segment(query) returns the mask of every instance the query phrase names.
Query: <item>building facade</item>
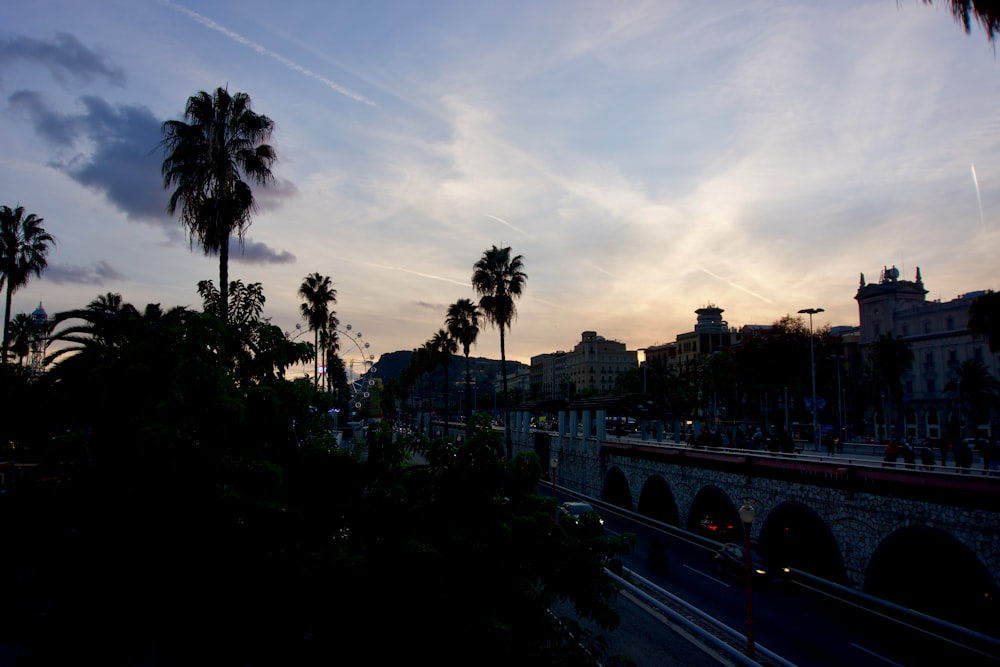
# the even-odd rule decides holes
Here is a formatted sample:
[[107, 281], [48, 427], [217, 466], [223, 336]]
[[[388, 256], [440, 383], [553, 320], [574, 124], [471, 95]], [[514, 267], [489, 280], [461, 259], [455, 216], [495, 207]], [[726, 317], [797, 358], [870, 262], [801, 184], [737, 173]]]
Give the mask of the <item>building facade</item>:
[[990, 424], [968, 424], [968, 406], [964, 406], [956, 388], [963, 362], [979, 362], [990, 376], [997, 379], [1000, 368], [999, 355], [990, 353], [986, 339], [972, 334], [968, 329], [970, 305], [983, 291], [962, 294], [947, 302], [926, 300], [926, 292], [919, 267], [913, 281], [901, 279], [899, 270], [894, 267], [883, 268], [878, 283], [866, 283], [863, 273], [855, 296], [859, 309], [859, 345], [861, 356], [866, 357], [871, 345], [883, 334], [889, 333], [904, 340], [913, 355], [913, 363], [903, 376], [903, 394], [906, 434], [896, 434], [879, 424], [881, 436], [917, 438], [941, 438], [946, 436], [949, 422], [959, 425], [961, 437], [988, 437]]
[[581, 340], [567, 356], [565, 364], [566, 374], [576, 393], [588, 392], [603, 395], [610, 393], [613, 389], [618, 376], [638, 367], [638, 356], [636, 350], [628, 351], [624, 343], [606, 339], [593, 331], [584, 331], [581, 336]]
[[681, 364], [729, 347], [732, 343], [732, 336], [727, 322], [722, 319], [723, 309], [710, 304], [696, 310], [697, 320], [693, 331], [677, 335], [676, 340], [676, 361]]
[[569, 352], [554, 352], [531, 357], [531, 386], [537, 396], [543, 399], [569, 399], [582, 393], [604, 395], [612, 392], [619, 375], [639, 367], [637, 350], [627, 350], [625, 343], [607, 339], [593, 331], [583, 331], [580, 342]]

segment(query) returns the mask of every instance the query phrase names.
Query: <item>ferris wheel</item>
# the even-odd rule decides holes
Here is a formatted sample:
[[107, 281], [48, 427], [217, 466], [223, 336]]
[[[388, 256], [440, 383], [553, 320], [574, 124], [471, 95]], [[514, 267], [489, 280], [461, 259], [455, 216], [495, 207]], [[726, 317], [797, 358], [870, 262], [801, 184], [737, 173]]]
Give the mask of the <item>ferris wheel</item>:
[[[371, 343], [363, 339], [363, 334], [359, 331], [354, 331], [352, 324], [348, 324], [342, 329], [338, 327], [337, 331], [348, 345], [348, 350], [344, 358], [345, 365], [351, 390], [350, 404], [353, 411], [360, 411], [371, 397], [371, 389], [377, 369], [375, 362], [375, 355], [370, 352]], [[360, 368], [356, 369], [356, 364], [360, 364]], [[346, 355], [358, 355], [357, 357]]]

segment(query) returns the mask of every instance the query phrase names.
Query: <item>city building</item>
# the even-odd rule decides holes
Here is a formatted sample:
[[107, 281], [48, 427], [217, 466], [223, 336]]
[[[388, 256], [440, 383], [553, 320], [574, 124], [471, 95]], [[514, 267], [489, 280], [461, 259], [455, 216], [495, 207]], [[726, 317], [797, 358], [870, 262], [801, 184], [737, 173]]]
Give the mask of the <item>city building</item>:
[[645, 361], [652, 362], [656, 361], [669, 362], [676, 360], [677, 354], [677, 342], [653, 345], [642, 349]]
[[567, 356], [565, 362], [566, 375], [572, 383], [576, 394], [587, 392], [599, 395], [609, 394], [613, 389], [618, 376], [638, 367], [638, 356], [636, 350], [628, 351], [624, 343], [606, 339], [593, 331], [583, 331], [581, 340]]
[[677, 353], [676, 358], [677, 362], [681, 364], [726, 348], [732, 343], [732, 337], [727, 322], [722, 319], [723, 309], [711, 304], [696, 310], [697, 320], [693, 331], [677, 335], [676, 340]]
[[[937, 438], [946, 436], [949, 418], [960, 419], [969, 416], [959, 403], [961, 399], [956, 389], [961, 365], [967, 361], [981, 363], [988, 374], [996, 379], [999, 374], [998, 355], [990, 353], [986, 339], [972, 334], [968, 327], [970, 306], [983, 291], [970, 292], [945, 302], [938, 300], [928, 301], [920, 270], [916, 269], [914, 281], [901, 279], [899, 270], [895, 266], [883, 269], [877, 283], [866, 283], [863, 273], [855, 298], [858, 302], [860, 327], [858, 340], [861, 356], [866, 357], [871, 345], [884, 333], [890, 333], [904, 340], [913, 355], [913, 365], [903, 375], [903, 396], [907, 438]], [[990, 435], [988, 424], [966, 424], [963, 433], [970, 434], [974, 429], [979, 437]], [[890, 434], [899, 438], [904, 434]]]
[[605, 396], [613, 391], [618, 376], [638, 367], [638, 355], [636, 350], [627, 350], [625, 343], [607, 339], [593, 331], [584, 331], [579, 342], [571, 352], [557, 352], [538, 355], [531, 358], [530, 382], [535, 394], [544, 399], [566, 399], [585, 393]]
[[561, 381], [566, 377], [565, 364], [567, 354], [564, 350], [532, 356], [530, 360], [530, 386], [536, 398], [547, 400], [566, 399], [566, 383]]

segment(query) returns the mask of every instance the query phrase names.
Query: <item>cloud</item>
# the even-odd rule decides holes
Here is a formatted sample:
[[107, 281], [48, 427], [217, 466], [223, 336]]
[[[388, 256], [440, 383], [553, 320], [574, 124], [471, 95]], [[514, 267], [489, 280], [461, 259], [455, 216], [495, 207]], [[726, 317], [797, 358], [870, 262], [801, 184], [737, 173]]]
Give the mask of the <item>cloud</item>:
[[78, 114], [63, 114], [53, 109], [41, 94], [33, 91], [18, 91], [8, 98], [10, 107], [26, 115], [38, 135], [60, 152], [49, 164], [82, 185], [104, 194], [109, 201], [133, 220], [140, 220], [166, 226], [175, 224], [166, 213], [167, 194], [161, 189], [162, 178], [160, 174], [161, 155], [158, 146], [161, 122], [146, 108], [138, 105], [112, 105], [97, 96], [85, 96], [78, 100], [85, 110]]
[[[83, 113], [64, 114], [54, 110], [40, 93], [33, 91], [18, 91], [8, 98], [10, 107], [26, 116], [37, 134], [57, 150], [57, 156], [50, 161], [50, 166], [64, 173], [76, 182], [101, 194], [130, 220], [149, 223], [161, 228], [172, 239], [177, 238], [178, 221], [166, 213], [169, 192], [162, 188], [161, 121], [141, 105], [112, 105], [97, 96], [80, 97]], [[237, 251], [232, 253], [233, 260], [255, 263], [290, 263], [296, 260], [290, 252], [275, 250], [263, 244], [250, 241], [242, 254]], [[296, 187], [289, 181], [278, 181], [270, 186], [257, 188], [255, 192], [261, 210], [272, 210], [297, 193]]]
[[275, 179], [265, 187], [256, 186], [254, 190], [254, 198], [259, 211], [269, 211], [278, 209], [287, 199], [291, 199], [298, 195], [298, 189], [291, 181]]
[[111, 64], [105, 55], [86, 47], [73, 35], [66, 33], [57, 33], [53, 41], [45, 41], [18, 35], [0, 37], [0, 68], [5, 68], [20, 61], [42, 65], [48, 68], [57, 82], [64, 83], [70, 77], [87, 84], [97, 78], [103, 78], [116, 85], [123, 86], [125, 82], [125, 75], [122, 69]]
[[263, 242], [256, 242], [248, 238], [243, 241], [242, 248], [235, 244], [230, 251], [230, 259], [234, 261], [251, 264], [283, 264], [294, 263], [296, 259], [295, 255], [287, 251], [279, 251], [271, 248]]
[[112, 267], [106, 260], [99, 260], [90, 267], [84, 267], [73, 265], [50, 264], [42, 275], [43, 279], [59, 284], [75, 284], [104, 285], [107, 281], [118, 280], [124, 280], [125, 276]]

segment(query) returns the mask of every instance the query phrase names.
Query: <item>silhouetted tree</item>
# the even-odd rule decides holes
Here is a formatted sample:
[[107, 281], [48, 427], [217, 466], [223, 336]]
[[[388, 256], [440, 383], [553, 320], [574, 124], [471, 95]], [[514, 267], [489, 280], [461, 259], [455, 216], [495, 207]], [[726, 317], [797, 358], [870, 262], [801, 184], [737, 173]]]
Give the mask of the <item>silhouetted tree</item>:
[[6, 287], [1, 361], [6, 364], [9, 341], [10, 312], [13, 293], [27, 284], [31, 276], [39, 276], [47, 266], [47, 255], [51, 245], [55, 245], [55, 238], [41, 226], [45, 220], [33, 214], [25, 214], [23, 206], [18, 206], [12, 209], [7, 206], [0, 206], [0, 288]]
[[505, 346], [505, 330], [509, 328], [516, 315], [515, 299], [521, 297], [528, 276], [523, 271], [523, 258], [520, 254], [512, 257], [510, 247], [499, 248], [494, 245], [475, 263], [472, 279], [473, 288], [480, 297], [479, 308], [487, 320], [499, 329], [500, 336], [501, 364], [504, 398], [504, 428], [506, 435], [506, 444], [507, 456], [511, 457], [513, 451], [509, 420], [509, 398], [507, 376]]
[[465, 360], [465, 387], [466, 421], [470, 417], [472, 408], [471, 403], [471, 376], [469, 358], [471, 345], [476, 342], [480, 330], [479, 325], [480, 312], [476, 305], [469, 299], [460, 299], [448, 307], [446, 326], [452, 338], [461, 344]]
[[162, 167], [164, 189], [174, 188], [166, 208], [172, 216], [179, 208], [181, 221], [193, 244], [196, 240], [206, 254], [219, 254], [220, 317], [228, 326], [228, 268], [230, 239], [234, 232], [242, 245], [244, 231], [250, 226], [256, 203], [250, 186], [245, 179], [264, 185], [272, 180], [271, 167], [277, 157], [274, 149], [266, 142], [271, 136], [273, 123], [269, 117], [252, 112], [250, 96], [241, 92], [230, 95], [227, 89], [220, 87], [212, 94], [202, 91], [188, 99], [184, 115], [186, 121], [168, 120], [162, 124], [163, 139], [161, 144], [166, 154]]

